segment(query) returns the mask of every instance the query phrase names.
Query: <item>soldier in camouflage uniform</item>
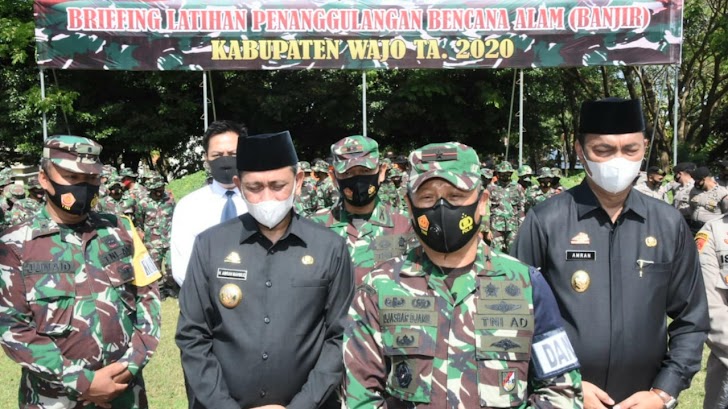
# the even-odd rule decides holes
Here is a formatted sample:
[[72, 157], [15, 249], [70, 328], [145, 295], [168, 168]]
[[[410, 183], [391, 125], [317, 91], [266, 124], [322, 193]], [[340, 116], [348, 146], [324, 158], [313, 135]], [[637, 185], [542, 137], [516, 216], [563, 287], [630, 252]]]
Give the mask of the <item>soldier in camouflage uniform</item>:
[[3, 189], [3, 195], [8, 204], [8, 215], [14, 206], [18, 201], [26, 198], [26, 192], [24, 186], [19, 184], [14, 183], [7, 186]]
[[[478, 156], [472, 148], [455, 142], [428, 145], [412, 153], [408, 198], [415, 231], [423, 246], [377, 266], [357, 289], [350, 310], [344, 338], [344, 361], [346, 369], [346, 402], [349, 408], [481, 408], [528, 407], [573, 409], [582, 407], [581, 380], [578, 363], [562, 325], [556, 301], [545, 280], [537, 270], [499, 252], [490, 250], [477, 234], [477, 223], [484, 214], [488, 198], [480, 181]], [[549, 361], [543, 351], [556, 347], [563, 352], [561, 362]]]
[[297, 213], [305, 217], [307, 217], [314, 213], [316, 204], [316, 181], [311, 176], [311, 166], [309, 162], [305, 161], [299, 161], [299, 167], [304, 173], [304, 178], [300, 190], [300, 194], [295, 198], [294, 207]]
[[44, 195], [45, 197], [44, 191], [40, 185], [37, 178], [33, 178], [28, 183], [28, 194], [26, 198], [16, 202], [9, 214], [9, 222], [11, 226], [19, 224], [29, 219], [40, 210], [41, 206], [45, 204]]
[[365, 275], [375, 264], [402, 254], [416, 241], [413, 236], [409, 219], [404, 213], [381, 201], [377, 193], [386, 171], [379, 162], [378, 142], [370, 138], [358, 135], [344, 138], [330, 146], [333, 157], [334, 174], [342, 199], [335, 206], [317, 212], [311, 219], [326, 226], [346, 240], [355, 274], [355, 284], [359, 284]]
[[147, 181], [149, 196], [139, 201], [137, 212], [140, 227], [143, 232], [143, 240], [153, 261], [162, 268], [162, 279], [159, 284], [159, 290], [163, 301], [168, 296], [177, 297], [179, 293], [179, 287], [173, 278], [169, 254], [172, 217], [175, 205], [166, 194], [164, 179], [161, 175], [156, 175]]
[[564, 191], [564, 187], [560, 185], [560, 181], [562, 173], [561, 169], [557, 167], [552, 167], [551, 170], [553, 176], [551, 180], [551, 188], [552, 188], [557, 192], [555, 193], [560, 193]]
[[[9, 204], [1, 194], [0, 197], [0, 231], [1, 231], [8, 227], [10, 221], [8, 212], [10, 207]], [[0, 171], [0, 192], [7, 186], [13, 183], [12, 176], [12, 170], [8, 167]]]
[[386, 178], [379, 188], [379, 197], [381, 201], [392, 206], [394, 208], [406, 213], [406, 206], [404, 198], [406, 191], [406, 186], [402, 182], [404, 173], [396, 167], [390, 167], [386, 173]]
[[135, 226], [139, 227], [139, 223], [136, 203], [124, 190], [121, 177], [113, 173], [108, 179], [106, 184], [108, 193], [106, 196], [100, 198], [95, 210], [101, 213], [107, 213], [122, 216], [127, 216], [134, 222]]
[[111, 165], [105, 164], [107, 165], [103, 165], [101, 176], [101, 183], [99, 191], [99, 197], [101, 198], [105, 197], [108, 193], [108, 179], [113, 175], [118, 176], [118, 172], [116, 168]]
[[134, 173], [130, 168], [122, 169], [119, 175], [122, 179], [122, 184], [125, 190], [131, 197], [133, 199], [138, 202], [140, 200], [148, 196], [148, 189], [140, 183], [137, 182], [138, 174]]
[[329, 164], [322, 160], [317, 160], [312, 167], [312, 171], [316, 174], [317, 179], [316, 192], [316, 200], [315, 211], [329, 208], [339, 201], [339, 194], [332, 181], [332, 178], [329, 172]]
[[132, 259], [145, 253], [143, 246], [135, 243], [134, 232], [126, 219], [90, 211], [97, 199], [101, 167], [99, 161], [100, 145], [88, 139], [74, 136], [54, 136], [45, 141], [39, 180], [49, 200], [36, 217], [4, 232], [0, 240], [0, 330], [3, 335], [1, 342], [7, 356], [22, 366], [19, 396], [19, 408], [148, 408], [141, 372], [156, 348], [160, 334], [160, 307], [156, 285], [153, 280], [159, 273], [146, 256], [136, 265]]
[[496, 168], [497, 183], [488, 186], [490, 197], [490, 229], [493, 236], [491, 247], [503, 252], [507, 253], [515, 238], [518, 228], [525, 216], [525, 193], [520, 184], [512, 181], [513, 169], [509, 162], [505, 161], [499, 164]]
[[539, 171], [537, 178], [538, 184], [530, 187], [525, 191], [526, 201], [526, 206], [525, 211], [527, 212], [531, 208], [558, 193], [556, 189], [552, 188], [552, 181], [554, 177], [552, 170], [547, 167], [542, 167]]
[[533, 170], [530, 166], [526, 165], [521, 165], [517, 171], [518, 175], [518, 183], [524, 190], [524, 191], [533, 185], [532, 177], [534, 176]]

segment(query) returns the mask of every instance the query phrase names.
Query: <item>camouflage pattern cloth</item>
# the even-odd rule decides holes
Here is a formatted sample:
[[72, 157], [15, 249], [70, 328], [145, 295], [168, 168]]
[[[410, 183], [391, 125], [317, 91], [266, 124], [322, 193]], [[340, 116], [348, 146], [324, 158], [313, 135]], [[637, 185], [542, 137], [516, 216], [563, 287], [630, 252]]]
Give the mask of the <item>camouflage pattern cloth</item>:
[[[541, 323], [553, 320], [561, 322], [551, 293], [551, 309], [537, 302], [538, 311], [534, 311], [534, 298], [543, 299], [550, 291], [540, 273], [508, 256], [493, 252], [481, 241], [474, 264], [451, 271], [457, 276], [450, 282], [441, 268], [431, 262], [421, 247], [410, 251], [407, 255], [386, 262], [374, 269], [357, 289], [350, 310], [344, 338], [344, 362], [346, 369], [346, 405], [351, 409], [380, 407], [395, 408], [552, 408], [573, 409], [582, 408], [581, 377], [576, 365], [545, 376], [536, 375], [536, 347], [544, 332]], [[539, 277], [539, 287], [532, 287], [533, 276]], [[564, 331], [558, 327], [552, 331]]]
[[26, 198], [26, 191], [23, 185], [13, 183], [3, 188], [3, 195], [7, 202], [10, 203], [10, 208], [12, 208], [15, 203], [20, 200]]
[[9, 213], [9, 226], [14, 226], [32, 218], [39, 211], [44, 204], [43, 200], [40, 202], [33, 198], [29, 197], [24, 199], [17, 201]]
[[339, 192], [336, 188], [331, 178], [327, 176], [327, 177], [317, 183], [316, 188], [316, 196], [315, 207], [316, 211], [329, 208], [331, 207], [339, 201]]
[[323, 224], [341, 237], [345, 238], [354, 268], [356, 285], [360, 284], [363, 278], [376, 264], [406, 253], [409, 249], [417, 246], [418, 242], [413, 232], [409, 217], [404, 213], [381, 201], [377, 197], [374, 209], [368, 218], [361, 218], [346, 211], [342, 200], [332, 208], [319, 211], [311, 217], [312, 221]]
[[128, 168], [124, 168], [118, 173], [122, 180], [126, 178], [130, 178], [134, 180], [132, 187], [128, 188], [125, 186], [126, 190], [131, 198], [136, 202], [148, 196], [148, 189], [139, 182], [137, 180], [138, 174], [134, 172]]
[[[525, 205], [525, 213], [533, 207], [551, 197], [560, 192], [551, 187], [551, 181], [555, 179], [552, 171], [549, 167], [544, 167], [539, 170], [537, 178], [539, 184], [529, 187], [525, 192], [525, 196], [526, 200]], [[540, 186], [542, 183], [547, 186], [544, 188]]]
[[96, 408], [94, 404], [86, 405], [79, 401], [79, 396], [87, 391], [97, 370], [114, 362], [128, 363], [128, 369], [134, 377], [125, 391], [111, 402], [113, 407], [148, 408], [141, 371], [155, 350], [160, 336], [160, 307], [156, 284], [138, 288], [131, 284], [135, 274], [131, 261], [134, 250], [129, 224], [114, 216], [90, 213], [86, 221], [73, 229], [57, 225], [43, 208], [35, 218], [5, 231], [0, 240], [0, 331], [3, 335], [1, 342], [8, 357], [22, 366], [18, 404], [22, 408]]
[[499, 181], [488, 186], [488, 190], [490, 194], [490, 230], [493, 235], [493, 239], [490, 245], [495, 249], [502, 252], [507, 253], [515, 239], [516, 234], [521, 223], [525, 217], [525, 191], [522, 186], [510, 179], [513, 170], [510, 162], [502, 162], [497, 166], [496, 170]]
[[121, 178], [117, 175], [111, 175], [107, 181], [106, 185], [109, 191], [107, 195], [99, 199], [96, 211], [103, 213], [105, 213], [130, 217], [137, 226], [138, 216], [136, 203], [123, 189]]
[[[139, 222], [138, 226], [143, 232], [143, 242], [155, 264], [161, 268], [163, 277], [160, 287], [164, 287], [165, 292], [171, 286], [174, 290], [178, 288], [175, 284], [172, 273], [169, 254], [172, 217], [175, 205], [166, 195], [164, 180], [161, 176], [151, 178], [148, 184], [150, 191], [149, 196], [138, 201], [137, 216]], [[175, 290], [172, 295], [177, 295]]]
[[528, 165], [523, 165], [519, 167], [517, 172], [518, 176], [518, 183], [525, 189], [533, 185], [532, 178], [534, 175], [532, 168]]
[[404, 173], [394, 166], [393, 168], [388, 169], [386, 179], [380, 186], [378, 194], [380, 200], [396, 209], [405, 213], [409, 213], [405, 201], [406, 189], [406, 182], [403, 181], [403, 177]]

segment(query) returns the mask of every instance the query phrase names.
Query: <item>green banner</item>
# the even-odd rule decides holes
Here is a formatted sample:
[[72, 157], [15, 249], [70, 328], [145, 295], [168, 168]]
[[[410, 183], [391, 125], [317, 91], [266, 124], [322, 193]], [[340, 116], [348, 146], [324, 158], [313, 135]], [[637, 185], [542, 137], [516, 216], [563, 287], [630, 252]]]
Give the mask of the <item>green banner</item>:
[[683, 0], [597, 0], [571, 1], [489, 0], [481, 1], [389, 0], [259, 0], [254, 2], [189, 0], [155, 1], [35, 0], [37, 56], [39, 66], [63, 69], [154, 70], [339, 69], [562, 67], [605, 65], [669, 64], [680, 62]]

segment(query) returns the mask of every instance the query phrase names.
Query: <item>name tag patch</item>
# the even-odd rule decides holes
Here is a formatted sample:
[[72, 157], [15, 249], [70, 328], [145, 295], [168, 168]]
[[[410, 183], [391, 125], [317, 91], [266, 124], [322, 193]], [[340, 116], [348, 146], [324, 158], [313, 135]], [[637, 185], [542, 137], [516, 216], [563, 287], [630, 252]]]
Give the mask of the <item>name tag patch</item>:
[[70, 262], [64, 261], [52, 261], [48, 262], [40, 261], [24, 262], [22, 268], [23, 274], [27, 275], [34, 274], [59, 273], [69, 273], [74, 272], [73, 266]]
[[554, 377], [562, 374], [568, 371], [579, 367], [578, 361], [572, 346], [564, 329], [558, 329], [539, 336], [540, 339], [533, 344], [533, 355], [537, 378], [544, 379]]
[[476, 314], [474, 317], [474, 325], [476, 330], [499, 330], [503, 329], [514, 330], [522, 330], [533, 331], [534, 328], [533, 317], [529, 315], [482, 315]]
[[132, 247], [128, 245], [123, 246], [119, 247], [99, 256], [101, 262], [103, 266], [105, 266], [122, 259], [130, 256], [133, 254]]
[[583, 260], [596, 260], [596, 251], [586, 251], [566, 250], [566, 261]]
[[382, 310], [380, 313], [380, 321], [381, 325], [386, 326], [410, 325], [427, 326], [437, 326], [438, 322], [438, 314], [434, 312], [399, 311], [395, 310]]
[[218, 268], [217, 273], [217, 278], [231, 279], [240, 280], [247, 280], [247, 274], [248, 274], [247, 270], [239, 270], [222, 268]]

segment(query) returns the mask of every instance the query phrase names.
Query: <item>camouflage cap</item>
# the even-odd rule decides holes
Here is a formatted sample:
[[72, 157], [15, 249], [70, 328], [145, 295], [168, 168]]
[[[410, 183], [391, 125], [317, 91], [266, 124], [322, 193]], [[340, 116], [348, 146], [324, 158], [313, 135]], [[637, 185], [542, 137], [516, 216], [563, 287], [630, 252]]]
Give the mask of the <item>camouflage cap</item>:
[[518, 168], [518, 173], [519, 177], [525, 177], [530, 176], [534, 174], [532, 168], [528, 165], [523, 165]]
[[102, 166], [102, 169], [101, 176], [108, 177], [112, 174], [118, 173], [116, 168], [114, 166], [107, 164], [106, 164]]
[[481, 175], [482, 177], [491, 180], [489, 179], [493, 179], [494, 175], [494, 173], [492, 169], [485, 167], [484, 167], [480, 169]]
[[123, 178], [124, 177], [131, 177], [135, 178], [138, 177], [138, 174], [134, 172], [129, 168], [124, 168], [119, 172], [119, 176]]
[[165, 186], [165, 181], [163, 177], [161, 175], [157, 174], [149, 178], [148, 183], [147, 181], [146, 187], [151, 190], [162, 188]]
[[387, 178], [389, 179], [397, 177], [399, 177], [401, 178], [404, 174], [405, 173], [397, 168], [393, 167], [387, 170]]
[[557, 167], [556, 167], [551, 168], [551, 170], [554, 178], [555, 177], [560, 177], [561, 175], [561, 169]]
[[110, 188], [118, 184], [118, 185], [122, 185], [122, 180], [121, 176], [116, 173], [112, 173], [108, 178], [105, 184], [106, 186]]
[[50, 137], [45, 141], [43, 151], [43, 158], [48, 159], [55, 165], [65, 170], [77, 173], [96, 175], [100, 174], [102, 170], [102, 166], [99, 156], [102, 149], [101, 145], [87, 138], [83, 137], [67, 135], [59, 135]]
[[496, 166], [496, 173], [510, 173], [514, 172], [514, 170], [510, 162], [507, 161], [503, 161]]
[[305, 172], [307, 172], [311, 171], [311, 166], [309, 162], [307, 161], [299, 161], [299, 169]]
[[9, 200], [14, 203], [18, 200], [26, 197], [26, 193], [25, 188], [21, 185], [13, 183], [5, 187], [3, 191], [5, 197]]
[[415, 192], [426, 181], [433, 178], [441, 178], [452, 184], [459, 189], [470, 191], [481, 185], [480, 176], [480, 161], [474, 149], [466, 145], [455, 142], [429, 144], [412, 152], [409, 157], [411, 168], [408, 185], [409, 190]]
[[326, 161], [322, 160], [317, 160], [311, 168], [312, 171], [317, 172], [327, 173], [329, 169], [329, 165]]
[[25, 184], [25, 186], [29, 189], [42, 189], [42, 186], [41, 186], [37, 177], [31, 177]]
[[547, 167], [542, 167], [541, 169], [540, 167], [538, 174], [537, 179], [549, 178], [553, 178], [554, 177], [553, 173], [551, 169]]
[[359, 135], [346, 137], [331, 145], [331, 150], [333, 157], [333, 166], [335, 171], [339, 173], [343, 173], [355, 166], [362, 166], [368, 169], [376, 169], [379, 163], [379, 156], [378, 143], [374, 140], [365, 136]]

